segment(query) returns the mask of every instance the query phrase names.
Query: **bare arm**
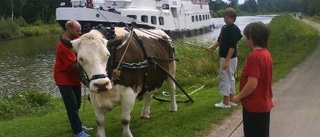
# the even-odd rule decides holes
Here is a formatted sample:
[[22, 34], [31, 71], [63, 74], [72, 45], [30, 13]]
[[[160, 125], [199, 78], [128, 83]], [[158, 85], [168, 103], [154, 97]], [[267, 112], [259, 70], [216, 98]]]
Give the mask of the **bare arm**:
[[220, 42], [216, 41], [216, 42], [209, 46], [207, 49], [209, 51], [215, 50], [220, 44]]
[[237, 102], [242, 101], [240, 100], [246, 97], [252, 93], [255, 89], [256, 88], [258, 83], [258, 79], [254, 77], [250, 77], [249, 75], [248, 80], [241, 92], [232, 98], [232, 101]]
[[229, 48], [228, 53], [226, 57], [226, 59], [223, 65], [223, 69], [227, 69], [229, 67], [229, 63], [232, 56], [235, 50], [234, 48]]

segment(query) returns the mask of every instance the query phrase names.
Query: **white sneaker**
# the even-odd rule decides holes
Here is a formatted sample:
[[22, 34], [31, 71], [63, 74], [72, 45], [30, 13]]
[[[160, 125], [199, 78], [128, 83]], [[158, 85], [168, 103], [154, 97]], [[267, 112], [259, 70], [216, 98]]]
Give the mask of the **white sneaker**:
[[230, 108], [232, 106], [230, 105], [226, 105], [222, 102], [218, 103], [217, 104], [216, 102], [215, 107], [220, 108]]
[[91, 127], [87, 127], [83, 125], [82, 128], [82, 130], [87, 131], [93, 130], [93, 128]]
[[235, 107], [239, 105], [238, 104], [233, 102], [229, 102], [230, 105]]

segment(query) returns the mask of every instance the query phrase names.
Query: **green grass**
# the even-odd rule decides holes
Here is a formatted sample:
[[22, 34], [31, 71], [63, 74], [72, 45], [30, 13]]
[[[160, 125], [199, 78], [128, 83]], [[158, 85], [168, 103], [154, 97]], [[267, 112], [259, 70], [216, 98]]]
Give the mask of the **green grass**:
[[[218, 109], [213, 107], [214, 103], [222, 99], [217, 90], [217, 85], [216, 72], [218, 60], [216, 54], [207, 52], [199, 46], [208, 46], [208, 44], [187, 44], [176, 41], [176, 55], [179, 60], [177, 72], [177, 80], [188, 93], [204, 85], [204, 88], [190, 95], [196, 101], [192, 104], [184, 103], [178, 104], [179, 110], [173, 113], [169, 112], [169, 103], [163, 103], [153, 100], [151, 110], [151, 119], [147, 120], [143, 120], [139, 118], [142, 102], [137, 100], [133, 113], [132, 111], [131, 128], [133, 135], [140, 137], [187, 137], [204, 136], [213, 128], [221, 123], [226, 118], [231, 115], [234, 110], [241, 107], [229, 109]], [[319, 39], [317, 31], [302, 22], [287, 15], [283, 15], [273, 19], [269, 26], [270, 26], [272, 33], [269, 44], [269, 48], [273, 57], [274, 63], [274, 82], [284, 77], [298, 64], [306, 58], [315, 47]], [[0, 123], [0, 137], [26, 137], [40, 136], [43, 137], [70, 137], [72, 136], [64, 108], [61, 99], [52, 99], [51, 103], [56, 104], [55, 108], [44, 115], [19, 116], [12, 119], [3, 119]], [[117, 107], [111, 112], [107, 113], [107, 123], [106, 132], [107, 136], [116, 137], [121, 136], [122, 132], [122, 127], [119, 120], [120, 109]], [[87, 101], [81, 109], [81, 118], [84, 124], [95, 128], [88, 132], [92, 135], [95, 135], [96, 126], [94, 113], [91, 105]], [[239, 44], [239, 71], [241, 69], [249, 50], [242, 39]], [[178, 100], [186, 100], [186, 97], [179, 97]], [[182, 95], [181, 90], [176, 93]], [[164, 86], [163, 90], [167, 89]]]
[[51, 24], [47, 25], [35, 26], [21, 27], [20, 30], [20, 34], [21, 32], [23, 36], [39, 36], [43, 35], [58, 34], [62, 33], [63, 31], [59, 25], [60, 24]]
[[269, 48], [274, 60], [274, 81], [284, 77], [294, 67], [308, 56], [317, 45], [318, 41], [318, 31], [306, 24], [299, 20], [294, 19], [291, 15], [284, 15], [283, 16], [275, 17], [271, 22], [269, 26], [271, 28], [272, 32], [269, 44]]

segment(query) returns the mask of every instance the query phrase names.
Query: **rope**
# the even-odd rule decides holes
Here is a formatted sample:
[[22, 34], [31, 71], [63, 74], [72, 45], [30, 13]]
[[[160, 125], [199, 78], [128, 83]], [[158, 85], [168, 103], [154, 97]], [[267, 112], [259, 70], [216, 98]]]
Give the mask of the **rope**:
[[241, 121], [234, 130], [230, 133], [228, 137], [231, 137], [233, 134], [240, 126], [243, 122], [244, 121]]
[[131, 29], [131, 31], [129, 35], [130, 35], [129, 42], [128, 40], [127, 45], [123, 54], [122, 55], [120, 60], [119, 61], [118, 65], [117, 66], [113, 71], [112, 80], [114, 79], [118, 79], [120, 75], [120, 70], [119, 69], [124, 57], [126, 54], [128, 48], [132, 39], [133, 31], [135, 30]]
[[[196, 89], [187, 95], [192, 95], [194, 93], [198, 91], [204, 87], [204, 85], [202, 85], [202, 86]], [[168, 92], [167, 91], [163, 91], [162, 94], [167, 97], [170, 96]], [[182, 96], [187, 96], [185, 95], [175, 95], [175, 97]]]
[[87, 94], [88, 87], [87, 89], [87, 87], [82, 85], [81, 88], [83, 89], [84, 97], [86, 98], [82, 98], [82, 100], [83, 106], [82, 104], [83, 112], [84, 112], [86, 108], [85, 108], [87, 104], [87, 102], [89, 99], [89, 94]]

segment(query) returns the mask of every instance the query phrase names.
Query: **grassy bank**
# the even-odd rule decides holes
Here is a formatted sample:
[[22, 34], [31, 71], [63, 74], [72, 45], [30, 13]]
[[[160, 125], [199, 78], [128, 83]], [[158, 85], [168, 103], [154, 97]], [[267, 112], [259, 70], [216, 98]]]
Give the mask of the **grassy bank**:
[[[178, 112], [172, 113], [168, 113], [169, 104], [160, 102], [153, 100], [151, 111], [151, 119], [147, 120], [141, 120], [139, 116], [142, 104], [142, 101], [137, 101], [132, 115], [131, 128], [134, 135], [140, 137], [189, 137], [202, 136], [215, 126], [219, 124], [237, 108], [233, 108], [225, 110], [214, 108], [213, 104], [222, 100], [217, 91], [217, 76], [216, 71], [218, 62], [216, 52], [208, 53], [204, 49], [207, 45], [194, 43], [193, 46], [183, 43], [176, 42], [176, 55], [179, 60], [177, 70], [177, 80], [188, 93], [204, 85], [204, 88], [190, 95], [196, 103], [190, 104], [178, 104], [179, 108]], [[269, 25], [272, 32], [269, 45], [274, 61], [274, 82], [282, 78], [300, 62], [304, 60], [317, 44], [319, 38], [316, 30], [300, 21], [295, 19], [288, 15], [285, 15], [274, 18]], [[54, 109], [47, 110], [47, 112], [40, 115], [32, 114], [25, 116], [12, 117], [5, 119], [1, 119], [0, 126], [0, 136], [20, 137], [25, 136], [33, 136], [50, 137], [54, 136], [65, 137], [70, 137], [71, 133], [64, 108], [60, 99], [52, 99], [47, 102], [54, 104]], [[122, 128], [119, 119], [120, 110], [119, 107], [107, 114], [107, 126], [106, 131], [108, 136], [117, 137], [122, 135]], [[86, 100], [80, 113], [83, 123], [88, 126], [94, 127], [94, 130], [89, 131], [90, 135], [95, 135], [96, 124], [93, 110], [91, 105]], [[241, 69], [246, 56], [249, 51], [243, 40], [239, 43], [239, 69]], [[185, 97], [179, 96], [178, 100], [185, 100]], [[179, 95], [182, 95], [181, 91], [177, 91]], [[0, 105], [3, 99], [0, 99]]]
[[21, 18], [13, 20], [12, 20], [9, 18], [0, 18], [0, 40], [6, 40], [20, 38], [31, 36], [36, 36], [54, 34], [58, 34], [62, 32], [62, 28], [60, 27], [58, 23], [50, 24], [43, 24], [43, 23], [39, 21], [34, 23], [35, 24], [28, 24]]

